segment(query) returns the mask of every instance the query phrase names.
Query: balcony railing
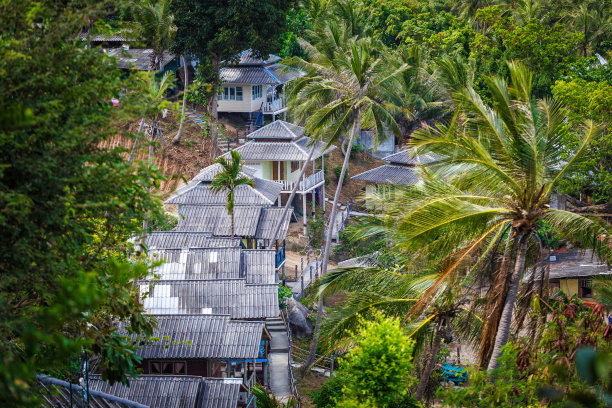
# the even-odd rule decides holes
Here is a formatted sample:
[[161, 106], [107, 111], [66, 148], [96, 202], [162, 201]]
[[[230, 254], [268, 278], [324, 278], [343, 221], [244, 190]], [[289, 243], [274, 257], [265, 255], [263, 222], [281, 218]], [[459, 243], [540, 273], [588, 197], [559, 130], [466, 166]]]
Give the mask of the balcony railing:
[[[300, 191], [305, 191], [314, 186], [324, 181], [324, 173], [322, 169], [317, 171], [300, 182], [298, 189]], [[291, 192], [294, 186], [296, 181], [282, 180], [274, 180], [283, 184], [282, 191], [285, 192]]]
[[264, 112], [268, 113], [269, 112], [274, 112], [284, 108], [286, 106], [283, 102], [282, 98], [277, 98], [270, 102], [267, 102], [267, 101], [263, 104], [263, 108]]

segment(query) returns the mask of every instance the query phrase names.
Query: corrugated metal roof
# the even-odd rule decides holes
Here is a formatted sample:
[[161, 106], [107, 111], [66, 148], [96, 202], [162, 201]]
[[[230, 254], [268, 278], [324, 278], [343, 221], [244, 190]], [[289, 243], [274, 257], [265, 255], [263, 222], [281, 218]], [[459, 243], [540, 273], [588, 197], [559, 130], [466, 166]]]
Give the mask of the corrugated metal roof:
[[383, 158], [383, 160], [392, 163], [408, 165], [428, 164], [438, 160], [434, 154], [414, 155], [413, 149], [406, 149], [390, 155]]
[[[41, 407], [58, 408], [72, 408], [76, 406], [84, 406], [85, 404], [82, 398], [84, 394], [83, 389], [79, 386], [75, 384], [69, 384], [68, 382], [45, 376], [37, 376], [42, 387], [41, 392], [41, 396], [43, 401]], [[91, 408], [147, 408], [150, 406], [102, 392], [91, 389], [89, 391], [89, 398], [86, 405]]]
[[246, 283], [263, 284], [261, 283], [271, 284], [275, 283], [275, 249], [262, 249], [244, 250], [240, 248], [192, 248], [190, 249], [174, 249], [151, 251], [150, 258], [154, 261], [165, 260], [162, 265], [154, 268], [153, 274], [159, 281], [170, 280], [202, 280], [246, 278]]
[[[559, 279], [595, 276], [608, 273], [609, 267], [607, 264], [594, 254], [592, 250], [583, 250], [575, 248], [562, 251], [555, 251], [552, 255], [550, 262], [550, 266], [549, 279]], [[533, 268], [530, 269], [522, 280], [529, 281]]]
[[241, 270], [246, 274], [247, 283], [272, 284], [276, 282], [275, 270], [276, 268], [275, 249], [251, 249], [249, 250], [242, 250], [241, 255]]
[[149, 282], [139, 282], [140, 290], [143, 295], [148, 292], [148, 296], [143, 301], [145, 309], [151, 314], [230, 314], [233, 319], [260, 319], [270, 317], [277, 317], [279, 313], [277, 284], [247, 284], [245, 279], [234, 279], [232, 280], [219, 280], [209, 281], [197, 280], [165, 281], [157, 283]]
[[157, 276], [159, 280], [188, 280], [201, 279], [205, 280], [216, 279], [230, 279], [243, 278], [246, 276], [241, 269], [241, 248], [213, 248], [191, 249], [172, 249], [151, 251], [149, 257], [154, 261], [166, 261], [161, 265], [153, 269], [153, 273]]
[[[231, 218], [224, 206], [214, 206], [186, 205], [181, 208], [181, 216], [176, 228], [177, 231], [197, 231], [210, 233], [215, 236], [231, 236]], [[238, 206], [234, 210], [235, 235], [241, 237], [255, 237], [262, 207], [258, 206]]]
[[367, 171], [351, 177], [350, 179], [382, 184], [394, 184], [409, 185], [417, 183], [420, 179], [414, 169], [410, 167], [392, 165], [388, 164]]
[[145, 242], [149, 250], [160, 249], [195, 248], [239, 247], [241, 240], [221, 237], [212, 237], [210, 233], [204, 232], [165, 231], [155, 231], [147, 235]]
[[298, 138], [304, 135], [305, 130], [303, 127], [281, 120], [277, 120], [247, 135], [247, 138], [252, 139], [270, 139], [293, 140]]
[[[290, 142], [269, 142], [253, 140], [233, 150], [240, 152], [244, 161], [273, 161], [277, 160], [286, 161], [306, 161], [310, 148], [307, 144], [310, 139], [307, 137], [303, 137], [298, 140]], [[325, 151], [326, 142], [319, 142], [313, 155], [313, 160], [333, 150], [335, 146], [331, 147]]]
[[[118, 58], [118, 67], [122, 69], [134, 69], [147, 71], [154, 70], [150, 66], [151, 56], [153, 53], [153, 49], [130, 49], [116, 48], [106, 50], [107, 54]], [[174, 55], [164, 52], [161, 66], [161, 70], [166, 65], [174, 59]]]
[[[115, 34], [107, 35], [93, 34], [91, 37], [91, 41], [96, 42], [123, 42], [136, 41], [133, 39], [129, 38], [119, 35]], [[87, 40], [88, 32], [80, 33], [77, 38], [83, 40]]]
[[[265, 325], [264, 321], [246, 321], [230, 320], [230, 315], [154, 315], [158, 323], [152, 335], [160, 339], [160, 341], [138, 347], [137, 354], [144, 359], [177, 359], [181, 358], [190, 359], [219, 358], [226, 359], [253, 359], [258, 357], [260, 344]], [[132, 335], [132, 339], [137, 339], [138, 335]], [[120, 332], [126, 334], [124, 330], [120, 328]]]
[[202, 408], [236, 408], [238, 404], [240, 389], [242, 383], [242, 379], [218, 378], [205, 378], [203, 380], [205, 385], [204, 390], [204, 395]]
[[272, 236], [277, 224], [281, 218], [284, 208], [270, 207], [262, 208], [255, 237], [259, 239], [264, 239], [268, 240], [272, 239], [285, 240], [289, 226], [291, 214], [292, 210], [288, 211], [283, 224], [282, 224], [278, 234], [275, 238]]
[[180, 375], [175, 376], [165, 375], [143, 375], [136, 379], [130, 379], [130, 384], [127, 386], [117, 383], [111, 386], [110, 384], [102, 380], [101, 375], [93, 374], [89, 376], [89, 388], [98, 391], [135, 401], [149, 406], [152, 408], [199, 408], [199, 402], [204, 390], [204, 384], [201, 377]]

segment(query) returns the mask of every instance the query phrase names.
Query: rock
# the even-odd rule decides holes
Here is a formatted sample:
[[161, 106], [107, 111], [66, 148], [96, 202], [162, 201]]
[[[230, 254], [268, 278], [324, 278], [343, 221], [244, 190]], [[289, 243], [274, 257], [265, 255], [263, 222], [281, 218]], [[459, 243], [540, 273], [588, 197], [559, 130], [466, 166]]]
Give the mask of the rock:
[[287, 299], [286, 300], [290, 326], [293, 334], [298, 338], [310, 337], [313, 332], [313, 327], [308, 316], [310, 312], [307, 308], [292, 297]]

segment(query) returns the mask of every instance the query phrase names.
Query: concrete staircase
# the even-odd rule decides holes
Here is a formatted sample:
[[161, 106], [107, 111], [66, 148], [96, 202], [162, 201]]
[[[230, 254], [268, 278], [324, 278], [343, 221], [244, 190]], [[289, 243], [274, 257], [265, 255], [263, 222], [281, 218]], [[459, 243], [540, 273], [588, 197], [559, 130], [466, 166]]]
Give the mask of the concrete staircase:
[[269, 363], [270, 387], [275, 396], [279, 398], [292, 396], [289, 375], [289, 341], [286, 327], [281, 317], [272, 318], [266, 319], [266, 327], [271, 335], [271, 345], [270, 352], [268, 356]]
[[[192, 122], [199, 126], [200, 128], [205, 129], [208, 122], [204, 119], [202, 114], [190, 108], [186, 108], [186, 113], [185, 115], [187, 120]], [[219, 131], [217, 139], [219, 148], [223, 154], [227, 153], [231, 148], [235, 148], [236, 146], [235, 140], [231, 140], [229, 144], [226, 137]], [[238, 144], [243, 144], [245, 139], [240, 139]]]

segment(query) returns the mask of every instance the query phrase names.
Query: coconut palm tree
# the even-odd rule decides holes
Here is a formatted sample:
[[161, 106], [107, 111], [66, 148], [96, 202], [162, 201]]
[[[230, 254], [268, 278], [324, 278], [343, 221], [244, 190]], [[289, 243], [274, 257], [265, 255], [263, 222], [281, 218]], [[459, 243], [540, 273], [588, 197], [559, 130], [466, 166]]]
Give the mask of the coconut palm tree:
[[151, 69], [158, 70], [162, 67], [164, 53], [168, 50], [173, 40], [176, 30], [174, 23], [174, 17], [170, 10], [171, 0], [134, 0], [132, 3], [134, 20], [128, 24], [128, 29], [134, 37], [143, 39], [147, 46], [152, 48], [153, 52], [150, 59], [150, 65]]
[[238, 186], [245, 185], [255, 187], [255, 183], [251, 178], [242, 176], [242, 171], [241, 154], [235, 151], [230, 151], [232, 160], [228, 161], [225, 157], [219, 157], [214, 161], [222, 166], [222, 170], [215, 175], [211, 184], [211, 192], [218, 193], [227, 190], [227, 200], [226, 209], [231, 218], [231, 238], [233, 239], [235, 235], [234, 210], [235, 200], [235, 191]]
[[187, 91], [189, 82], [187, 61], [184, 55], [182, 57], [183, 64], [184, 80], [184, 85], [182, 107], [181, 116], [179, 128], [177, 134], [173, 139], [173, 143], [178, 144], [181, 139], [184, 125], [186, 105]]
[[[561, 142], [565, 131], [565, 113], [558, 102], [532, 99], [532, 73], [521, 64], [509, 62], [510, 84], [498, 76], [484, 79], [493, 104], [486, 104], [469, 84], [452, 89], [457, 111], [451, 123], [424, 129], [415, 133], [414, 141], [418, 154], [435, 153], [441, 158], [430, 165], [440, 179], [427, 181], [409, 190], [402, 197], [402, 212], [395, 221], [398, 233], [396, 237], [397, 244], [405, 248], [415, 248], [444, 240], [452, 248], [451, 239], [462, 244], [459, 259], [466, 260], [488, 250], [493, 236], [506, 241], [503, 259], [496, 273], [496, 285], [501, 288], [495, 304], [499, 311], [499, 319], [489, 316], [482, 339], [494, 338], [488, 369], [496, 368], [501, 349], [507, 342], [516, 298], [528, 256], [528, 246], [532, 245], [538, 254], [536, 260], [543, 256], [537, 232], [539, 223], [546, 222], [565, 238], [585, 247], [591, 247], [597, 251], [605, 251], [605, 244], [596, 238], [606, 231], [596, 221], [565, 211], [550, 209], [549, 202], [555, 185], [569, 170], [600, 129], [591, 122], [585, 122], [581, 143], [571, 160], [563, 163]], [[451, 265], [430, 290], [435, 292], [437, 286], [462, 264], [458, 261]], [[425, 297], [416, 304], [417, 308], [427, 301]]]
[[[305, 76], [296, 80], [290, 89], [290, 99], [301, 102], [294, 107], [294, 115], [305, 124], [306, 129], [316, 138], [326, 140], [329, 147], [348, 132], [348, 136], [345, 140], [346, 152], [328, 223], [324, 253], [322, 257], [321, 274], [326, 274], [338, 202], [355, 136], [361, 127], [374, 128], [376, 137], [383, 140], [387, 129], [397, 135], [401, 132], [392, 114], [399, 109], [391, 103], [397, 101], [393, 85], [397, 83], [397, 78], [406, 67], [402, 66], [390, 73], [382, 59], [371, 51], [375, 44], [369, 39], [354, 39], [348, 41], [342, 51], [334, 48], [333, 53], [320, 50], [317, 44], [302, 43], [304, 49], [309, 58], [309, 62], [299, 59], [293, 60], [292, 65], [306, 72]], [[318, 339], [323, 306], [320, 296], [314, 336], [310, 355], [303, 372], [313, 363]], [[329, 27], [327, 32], [333, 35], [334, 29]]]

